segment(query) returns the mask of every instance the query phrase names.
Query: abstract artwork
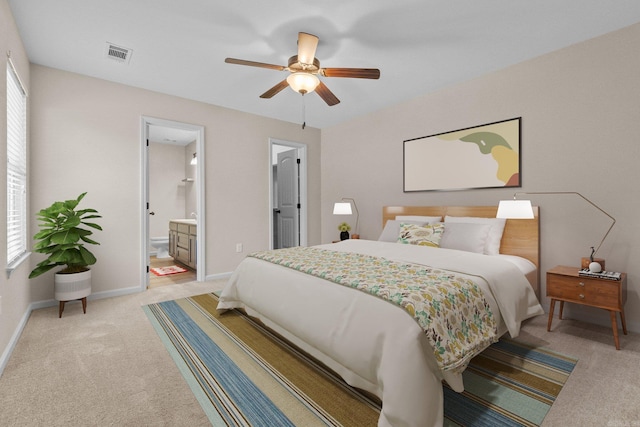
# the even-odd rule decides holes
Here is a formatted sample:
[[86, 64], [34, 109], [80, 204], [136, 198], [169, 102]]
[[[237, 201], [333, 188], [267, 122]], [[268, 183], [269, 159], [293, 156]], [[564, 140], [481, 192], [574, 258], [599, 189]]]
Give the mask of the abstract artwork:
[[403, 178], [404, 192], [513, 187], [521, 187], [521, 168], [520, 143], [521, 117], [418, 138], [403, 141], [403, 158], [404, 174]]

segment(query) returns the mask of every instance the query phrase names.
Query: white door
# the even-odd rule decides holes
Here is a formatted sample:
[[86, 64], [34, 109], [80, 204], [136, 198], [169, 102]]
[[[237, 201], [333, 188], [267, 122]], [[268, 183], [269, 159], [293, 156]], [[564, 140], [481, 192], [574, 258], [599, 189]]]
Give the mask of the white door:
[[299, 213], [300, 209], [299, 202], [299, 166], [296, 149], [293, 149], [277, 154], [277, 164], [276, 168], [277, 184], [277, 194], [278, 206], [276, 207], [277, 219], [277, 237], [276, 248], [286, 248], [300, 246], [299, 227], [300, 222]]

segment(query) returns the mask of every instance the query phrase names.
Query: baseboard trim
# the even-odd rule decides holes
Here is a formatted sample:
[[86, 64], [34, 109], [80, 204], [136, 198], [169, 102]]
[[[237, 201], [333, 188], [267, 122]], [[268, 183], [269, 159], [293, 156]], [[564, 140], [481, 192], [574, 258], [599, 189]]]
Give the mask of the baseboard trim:
[[1, 377], [13, 351], [26, 325], [31, 313], [33, 309], [33, 303], [28, 306], [28, 307], [17, 326], [13, 334], [0, 359], [0, 377]]
[[206, 281], [213, 280], [227, 279], [231, 277], [232, 273], [233, 272], [227, 272], [225, 273], [220, 273], [211, 275], [207, 275], [205, 278]]

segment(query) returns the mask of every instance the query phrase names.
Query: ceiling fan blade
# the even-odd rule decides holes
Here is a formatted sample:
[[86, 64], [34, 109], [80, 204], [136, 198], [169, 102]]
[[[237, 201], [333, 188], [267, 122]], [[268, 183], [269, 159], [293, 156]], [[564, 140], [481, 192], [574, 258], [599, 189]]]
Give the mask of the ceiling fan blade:
[[231, 64], [243, 65], [256, 67], [272, 69], [280, 71], [284, 70], [286, 68], [283, 66], [277, 65], [259, 62], [243, 60], [239, 59], [231, 58], [226, 58], [224, 62]]
[[285, 88], [289, 86], [289, 85], [286, 79], [285, 79], [271, 88], [261, 95], [260, 94], [260, 98], [270, 98], [272, 97], [281, 91]]
[[298, 60], [300, 63], [310, 65], [314, 63], [315, 54], [319, 40], [317, 36], [308, 33], [300, 32], [298, 36]]
[[330, 106], [337, 105], [340, 101], [328, 88], [321, 80], [315, 90], [322, 99]]
[[326, 77], [333, 77], [356, 78], [379, 79], [380, 75], [380, 69], [362, 68], [324, 68], [321, 73]]

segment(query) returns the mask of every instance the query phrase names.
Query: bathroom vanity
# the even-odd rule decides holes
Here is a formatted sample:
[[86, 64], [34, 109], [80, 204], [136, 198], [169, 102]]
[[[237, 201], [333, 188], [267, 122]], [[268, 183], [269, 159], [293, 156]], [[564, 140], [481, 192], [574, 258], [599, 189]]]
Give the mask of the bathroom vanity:
[[169, 224], [169, 255], [179, 262], [196, 270], [197, 266], [196, 260], [197, 258], [197, 242], [196, 238], [197, 234], [197, 225], [195, 220], [186, 219], [182, 220], [171, 220]]

